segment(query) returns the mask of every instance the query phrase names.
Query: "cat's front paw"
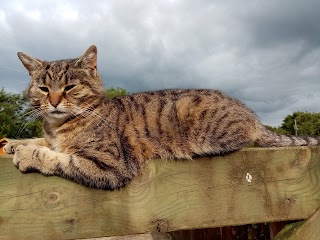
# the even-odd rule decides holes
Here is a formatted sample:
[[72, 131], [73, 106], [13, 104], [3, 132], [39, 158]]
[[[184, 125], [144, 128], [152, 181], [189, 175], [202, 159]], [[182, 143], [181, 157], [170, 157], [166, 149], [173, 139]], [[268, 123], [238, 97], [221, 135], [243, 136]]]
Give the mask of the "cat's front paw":
[[39, 162], [34, 161], [34, 156], [33, 156], [35, 152], [37, 147], [32, 145], [25, 145], [27, 146], [22, 145], [18, 145], [15, 149], [15, 153], [13, 158], [13, 162], [16, 167], [22, 172], [28, 172], [34, 170], [38, 170], [39, 168]]

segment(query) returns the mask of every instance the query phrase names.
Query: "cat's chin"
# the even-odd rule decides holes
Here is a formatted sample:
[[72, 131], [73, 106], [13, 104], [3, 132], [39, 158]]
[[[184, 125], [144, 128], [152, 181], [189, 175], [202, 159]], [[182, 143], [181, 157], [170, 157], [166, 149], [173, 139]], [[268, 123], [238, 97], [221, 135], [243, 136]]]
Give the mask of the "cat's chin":
[[70, 118], [70, 114], [68, 112], [64, 112], [56, 110], [54, 111], [48, 112], [46, 115], [47, 120], [51, 120], [49, 121], [52, 122], [58, 121], [58, 122], [66, 120], [66, 119]]

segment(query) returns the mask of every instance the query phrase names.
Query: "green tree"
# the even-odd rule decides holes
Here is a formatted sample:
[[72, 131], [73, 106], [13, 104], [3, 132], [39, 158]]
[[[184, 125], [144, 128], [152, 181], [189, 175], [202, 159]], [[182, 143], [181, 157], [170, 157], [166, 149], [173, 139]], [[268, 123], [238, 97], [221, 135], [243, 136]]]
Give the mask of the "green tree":
[[0, 91], [0, 137], [17, 138], [26, 138], [37, 137], [41, 136], [42, 132], [41, 127], [41, 122], [38, 120], [31, 121], [30, 113], [31, 110], [27, 107], [27, 102], [26, 97], [22, 94], [18, 94], [6, 93], [3, 88]]
[[110, 99], [114, 98], [115, 97], [121, 96], [128, 95], [128, 93], [125, 89], [121, 88], [117, 87], [119, 88], [115, 88], [111, 87], [107, 89], [106, 92], [106, 97]]
[[269, 130], [279, 134], [285, 135], [289, 135], [289, 134], [286, 130], [281, 128], [282, 127], [274, 127], [266, 125], [264, 126]]
[[320, 136], [320, 113], [300, 112], [294, 112], [294, 113], [285, 117], [281, 126], [281, 130], [282, 129], [288, 132], [289, 134], [293, 135], [295, 134], [294, 123], [295, 119], [296, 120], [298, 129], [298, 135]]

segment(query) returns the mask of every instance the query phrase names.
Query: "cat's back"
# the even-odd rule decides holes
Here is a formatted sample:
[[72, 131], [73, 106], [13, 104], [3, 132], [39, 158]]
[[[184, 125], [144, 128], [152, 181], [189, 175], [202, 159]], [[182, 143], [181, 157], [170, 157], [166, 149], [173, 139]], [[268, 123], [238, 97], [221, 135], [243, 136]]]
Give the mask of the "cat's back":
[[164, 128], [168, 131], [182, 125], [193, 125], [197, 122], [204, 125], [207, 123], [214, 124], [214, 122], [220, 125], [224, 122], [225, 124], [236, 121], [245, 121], [253, 123], [259, 120], [254, 113], [238, 100], [232, 98], [217, 90], [197, 89], [171, 89], [169, 90], [163, 90], [138, 93], [113, 99], [112, 101], [119, 113], [116, 121], [122, 125], [131, 124], [134, 129], [133, 131], [137, 133], [143, 133], [147, 135], [152, 132], [162, 135]]
[[237, 100], [227, 95], [222, 92], [217, 90], [205, 89], [166, 89], [168, 90], [151, 91], [147, 92], [143, 92], [137, 93], [130, 95], [118, 97], [112, 100], [116, 104], [121, 108], [127, 108], [132, 109], [132, 108], [136, 111], [140, 111], [146, 108], [152, 107], [151, 111], [160, 111], [166, 107], [172, 106], [176, 107], [183, 106], [191, 108], [192, 107], [197, 107], [220, 108], [223, 110], [230, 109], [236, 107], [239, 111], [243, 110], [244, 111], [254, 113], [247, 108], [244, 104]]

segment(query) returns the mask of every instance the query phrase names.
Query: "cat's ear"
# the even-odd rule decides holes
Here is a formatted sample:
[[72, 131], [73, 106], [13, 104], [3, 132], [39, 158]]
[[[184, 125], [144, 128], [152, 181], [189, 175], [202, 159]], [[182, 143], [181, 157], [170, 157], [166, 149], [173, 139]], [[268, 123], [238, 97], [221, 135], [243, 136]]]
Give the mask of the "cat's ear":
[[88, 69], [96, 71], [97, 65], [97, 48], [95, 45], [91, 45], [86, 51], [79, 59], [75, 64], [76, 67], [80, 67], [86, 69]]
[[41, 67], [42, 67], [42, 62], [40, 60], [36, 59], [33, 58], [21, 52], [18, 52], [17, 54], [19, 58], [25, 67], [29, 72], [30, 76], [32, 73], [33, 72]]

